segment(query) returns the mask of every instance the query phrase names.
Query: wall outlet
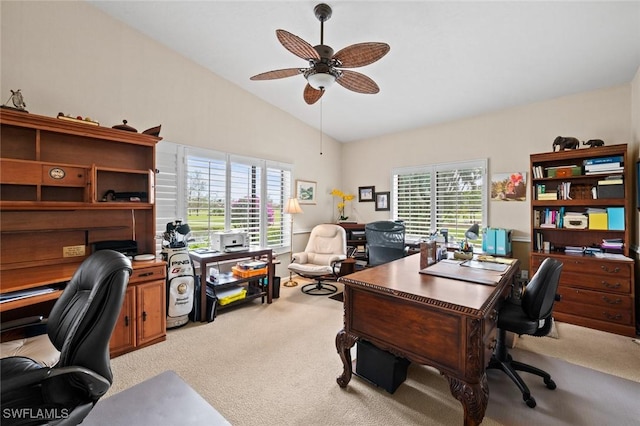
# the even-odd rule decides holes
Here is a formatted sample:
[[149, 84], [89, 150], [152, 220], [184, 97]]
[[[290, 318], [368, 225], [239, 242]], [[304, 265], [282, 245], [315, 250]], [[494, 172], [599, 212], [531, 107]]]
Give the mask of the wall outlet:
[[522, 270], [521, 269], [520, 274], [521, 279], [525, 280], [529, 278], [529, 271], [527, 270]]

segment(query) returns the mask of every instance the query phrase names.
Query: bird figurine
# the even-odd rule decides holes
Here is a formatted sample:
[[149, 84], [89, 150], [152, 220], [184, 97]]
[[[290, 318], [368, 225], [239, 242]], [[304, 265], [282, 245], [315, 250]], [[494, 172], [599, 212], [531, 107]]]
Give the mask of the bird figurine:
[[[10, 99], [14, 106], [15, 107], [11, 109], [15, 109], [21, 111], [27, 112], [26, 109], [26, 104], [24, 101], [21, 91], [21, 89], [19, 89], [15, 91], [11, 89], [11, 95], [8, 101], [9, 101]], [[1, 105], [4, 107], [10, 108], [12, 107], [8, 107], [5, 105]]]

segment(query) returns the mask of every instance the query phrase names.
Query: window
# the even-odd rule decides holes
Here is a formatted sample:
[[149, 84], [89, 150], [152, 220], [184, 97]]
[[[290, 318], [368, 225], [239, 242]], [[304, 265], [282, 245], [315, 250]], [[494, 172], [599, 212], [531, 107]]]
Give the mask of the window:
[[193, 240], [192, 246], [209, 246], [211, 231], [240, 230], [248, 233], [251, 245], [275, 248], [283, 248], [290, 240], [290, 221], [285, 220], [283, 210], [291, 190], [291, 165], [181, 146], [162, 141], [157, 147], [157, 164], [160, 171], [157, 178], [157, 230], [163, 232], [167, 223], [181, 217], [190, 225]]
[[427, 236], [438, 230], [448, 229], [449, 235], [459, 240], [464, 239], [464, 233], [475, 222], [484, 227], [486, 215], [486, 180], [487, 160], [480, 160], [468, 162], [440, 164], [407, 168], [393, 169], [393, 220], [404, 220], [407, 237], [414, 238]]

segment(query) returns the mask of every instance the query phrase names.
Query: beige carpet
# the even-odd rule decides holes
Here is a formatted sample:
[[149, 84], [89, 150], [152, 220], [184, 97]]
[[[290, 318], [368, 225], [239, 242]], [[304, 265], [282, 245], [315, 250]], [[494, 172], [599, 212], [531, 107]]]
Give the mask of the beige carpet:
[[[108, 396], [167, 370], [174, 370], [225, 417], [235, 425], [460, 425], [463, 416], [461, 404], [451, 396], [446, 380], [431, 368], [411, 364], [407, 379], [393, 395], [370, 385], [355, 376], [346, 389], [340, 389], [335, 380], [343, 369], [335, 348], [334, 336], [342, 328], [343, 304], [325, 297], [303, 295], [299, 287], [280, 287], [280, 298], [270, 305], [257, 302], [222, 312], [213, 323], [191, 325], [169, 331], [167, 341], [117, 358], [112, 361], [114, 384]], [[516, 424], [504, 413], [517, 411], [524, 424], [545, 424], [557, 404], [578, 414], [571, 417], [574, 421], [583, 407], [591, 405], [595, 408], [608, 406], [606, 400], [597, 398], [602, 379], [590, 379], [589, 370], [571, 370], [551, 360], [553, 365], [552, 376], [560, 378], [557, 390], [552, 391], [534, 386], [535, 379], [527, 379], [540, 406], [534, 410], [527, 408], [514, 387], [501, 387], [502, 376], [490, 376], [490, 401], [483, 425]], [[553, 356], [566, 352], [571, 362], [576, 354], [580, 364], [598, 368], [605, 364], [609, 373], [640, 381], [640, 346], [629, 338], [558, 324], [560, 338], [518, 339], [518, 352], [536, 351]], [[578, 333], [596, 346], [591, 353], [575, 343], [572, 335]], [[616, 395], [615, 390], [603, 389], [600, 396], [614, 396], [613, 400], [624, 400], [625, 394]], [[563, 424], [600, 425], [604, 423], [590, 423], [588, 417], [579, 422]], [[587, 386], [594, 391], [582, 398], [579, 392]], [[637, 408], [627, 407], [627, 412], [640, 418]], [[633, 401], [637, 400], [640, 384], [631, 384], [637, 386]]]

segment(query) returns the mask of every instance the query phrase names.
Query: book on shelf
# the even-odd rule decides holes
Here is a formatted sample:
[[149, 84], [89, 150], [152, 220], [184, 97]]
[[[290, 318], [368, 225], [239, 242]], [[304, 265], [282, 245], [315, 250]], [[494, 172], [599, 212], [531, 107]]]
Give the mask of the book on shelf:
[[598, 181], [598, 185], [612, 185], [623, 184], [623, 180], [621, 176], [610, 176]]
[[562, 182], [562, 183], [558, 185], [558, 199], [564, 200], [568, 200], [572, 199], [570, 196], [570, 192], [571, 182]]
[[533, 166], [533, 168], [532, 170], [534, 178], [538, 179], [543, 178], [544, 178], [543, 167], [541, 166]]
[[619, 167], [608, 169], [601, 169], [589, 170], [585, 170], [585, 175], [590, 175], [607, 174], [623, 172], [625, 167], [621, 166]]
[[558, 198], [558, 197], [557, 193], [553, 192], [555, 193], [546, 193], [538, 194], [537, 199], [540, 200], [557, 200]]
[[585, 170], [592, 170], [613, 169], [618, 168], [623, 166], [624, 165], [623, 161], [619, 161], [615, 162], [602, 163], [594, 164], [585, 164], [584, 167]]
[[584, 165], [591, 165], [607, 163], [613, 163], [617, 162], [622, 163], [624, 160], [623, 156], [611, 156], [607, 157], [601, 157], [586, 159], [584, 161]]

